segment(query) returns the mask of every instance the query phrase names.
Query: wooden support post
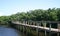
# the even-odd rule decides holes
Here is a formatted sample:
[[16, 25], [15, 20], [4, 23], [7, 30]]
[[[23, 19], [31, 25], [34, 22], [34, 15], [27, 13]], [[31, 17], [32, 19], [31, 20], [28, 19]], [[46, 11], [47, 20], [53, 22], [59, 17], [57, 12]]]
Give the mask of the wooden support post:
[[28, 20], [27, 23], [28, 25]]
[[34, 25], [34, 22], [32, 22], [32, 25]]
[[26, 36], [27, 36], [27, 27], [25, 27], [26, 32]]
[[49, 31], [49, 36], [51, 36], [51, 24], [50, 22], [49, 28], [50, 32]]
[[45, 36], [46, 36], [46, 29], [45, 31]]
[[34, 23], [33, 21], [33, 25], [36, 25], [35, 21]]
[[29, 26], [29, 22], [28, 20], [28, 24]]
[[[29, 24], [30, 26], [30, 22], [29, 20]], [[29, 26], [29, 28], [30, 28], [30, 27]], [[29, 31], [30, 33], [30, 30]]]
[[38, 28], [36, 28], [37, 34], [37, 36], [39, 36]]
[[25, 21], [25, 24], [27, 24], [27, 21]]
[[[27, 27], [25, 26], [25, 30], [26, 36], [27, 36]], [[25, 21], [25, 25], [27, 24], [27, 21]]]
[[29, 24], [30, 26], [30, 22], [29, 20]]
[[21, 24], [20, 26], [20, 32], [21, 30]]
[[20, 23], [22, 22], [20, 21], [19, 21]]
[[25, 27], [26, 32], [26, 36], [27, 36], [27, 27]]
[[[43, 27], [46, 28], [46, 22], [43, 22]], [[46, 36], [46, 29], [44, 32], [44, 36]]]
[[39, 26], [41, 26], [41, 22], [39, 22]]
[[25, 24], [25, 21], [23, 21], [23, 24]]
[[[29, 31], [31, 35], [31, 27], [29, 27]], [[30, 20], [29, 25], [31, 25], [32, 24]]]
[[57, 36], [60, 36], [60, 32], [59, 34], [60, 28], [60, 23], [58, 23], [58, 31]]
[[[22, 26], [23, 32], [24, 35], [24, 26]], [[23, 21], [23, 24], [25, 24], [25, 21]]]
[[24, 25], [23, 27], [23, 34], [24, 32]]
[[17, 24], [17, 29], [19, 29], [19, 26]]
[[30, 26], [32, 23], [33, 22], [30, 22]]
[[38, 36], [39, 36], [39, 27], [38, 29], [39, 24], [40, 23], [36, 22], [37, 28], [36, 27], [37, 35]]
[[20, 32], [20, 25], [18, 25], [18, 29]]
[[59, 32], [57, 32], [57, 36], [59, 36]]

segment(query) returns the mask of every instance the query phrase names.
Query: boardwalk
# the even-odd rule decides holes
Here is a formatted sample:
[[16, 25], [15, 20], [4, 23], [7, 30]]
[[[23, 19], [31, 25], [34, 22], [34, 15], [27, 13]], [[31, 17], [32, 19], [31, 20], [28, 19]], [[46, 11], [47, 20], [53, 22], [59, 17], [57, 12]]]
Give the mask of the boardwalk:
[[[60, 22], [59, 21], [21, 21], [19, 22], [19, 21], [12, 21], [12, 24], [17, 26], [17, 27], [20, 28], [20, 26], [22, 26], [22, 32], [24, 32], [24, 28], [25, 28], [26, 34], [29, 34], [27, 33], [27, 30], [30, 27], [30, 28], [32, 28], [30, 31], [33, 30], [33, 28], [35, 28], [34, 30], [37, 32], [37, 35], [36, 36], [41, 36], [40, 32], [42, 32], [43, 31], [44, 34], [43, 36], [53, 36], [54, 35], [54, 36], [60, 36]], [[54, 28], [52, 27], [52, 24], [54, 25]], [[47, 27], [47, 24], [49, 24], [49, 26]], [[43, 24], [41, 25], [41, 24]], [[42, 25], [44, 25], [42, 26]], [[29, 27], [27, 28], [27, 27]], [[19, 26], [19, 27], [18, 26]], [[35, 29], [36, 29], [36, 30]]]
[[34, 25], [30, 25], [23, 23], [16, 22], [12, 22], [12, 23], [25, 26], [37, 28], [49, 31], [60, 32], [60, 29], [51, 28], [47, 27], [38, 26]]

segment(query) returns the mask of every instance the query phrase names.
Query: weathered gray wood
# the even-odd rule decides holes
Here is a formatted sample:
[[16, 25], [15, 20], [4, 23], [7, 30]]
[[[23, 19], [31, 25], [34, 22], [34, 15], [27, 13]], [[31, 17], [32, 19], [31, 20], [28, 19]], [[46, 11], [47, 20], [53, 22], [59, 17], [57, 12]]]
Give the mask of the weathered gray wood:
[[[28, 22], [26, 21], [26, 22], [23, 21], [22, 23], [17, 23], [15, 22], [16, 24], [23, 25], [23, 26], [27, 26], [27, 27], [33, 27], [33, 28], [36, 28], [36, 30], [38, 35], [37, 36], [39, 36], [39, 27], [40, 29], [44, 29], [45, 30], [45, 36], [46, 36], [46, 33], [48, 29], [50, 32], [49, 32], [49, 36], [51, 36], [51, 31], [55, 31], [58, 32], [57, 34], [57, 36], [59, 36], [60, 34], [59, 32], [60, 32], [60, 23], [55, 21], [39, 21], [43, 23], [43, 27], [39, 26], [40, 23], [37, 22], [35, 21], [35, 22], [31, 22], [30, 24], [32, 24], [33, 23], [33, 25], [29, 25], [29, 21]], [[55, 30], [54, 27], [53, 30], [52, 30], [52, 28], [51, 28], [51, 23], [58, 23], [58, 26], [57, 27], [59, 28]], [[46, 23], [50, 23], [49, 28], [46, 28]], [[26, 28], [26, 31], [27, 31], [27, 28]], [[24, 32], [24, 29], [23, 29], [23, 32]], [[29, 30], [29, 32], [32, 30]], [[35, 25], [35, 24], [37, 24]], [[26, 33], [27, 34], [27, 32]], [[28, 24], [27, 23], [28, 23]], [[25, 25], [26, 24], [26, 25]], [[19, 28], [19, 27], [18, 28]], [[59, 30], [58, 29], [59, 29]], [[58, 31], [57, 30], [58, 30]]]
[[26, 28], [26, 36], [27, 36], [27, 26]]
[[[37, 34], [37, 36], [39, 36], [39, 30], [40, 29], [36, 28]], [[39, 23], [36, 22], [36, 25], [39, 26]]]
[[27, 24], [29, 24], [29, 21], [27, 21]]
[[58, 23], [58, 28], [60, 31], [60, 23]]
[[[60, 23], [58, 23], [58, 27], [57, 25], [58, 29], [58, 30], [59, 32], [60, 30]], [[58, 31], [57, 35], [58, 36], [60, 35]]]
[[23, 27], [23, 34], [24, 32], [24, 25]]
[[45, 31], [45, 36], [46, 36], [46, 29]]
[[[43, 28], [45, 27], [34, 25], [30, 25], [21, 23], [13, 22], [14, 23], [18, 25], [20, 25], [27, 26], [28, 28], [28, 26], [36, 28], [45, 29], [43, 30], [48, 30], [49, 31], [50, 30], [49, 27]], [[52, 31], [58, 32], [58, 29], [52, 28], [51, 32]], [[59, 32], [60, 32], [60, 31], [59, 30]]]
[[[44, 27], [46, 27], [46, 21], [44, 24]], [[46, 29], [45, 31], [45, 36], [46, 36]]]
[[[46, 22], [42, 22], [43, 26], [43, 28], [46, 28]], [[44, 32], [44, 36], [46, 36], [46, 29]]]
[[50, 32], [49, 31], [49, 36], [51, 36], [51, 24], [50, 22], [49, 28]]
[[57, 36], [59, 36], [59, 32], [58, 31]]
[[35, 22], [33, 22], [33, 25], [35, 25]]

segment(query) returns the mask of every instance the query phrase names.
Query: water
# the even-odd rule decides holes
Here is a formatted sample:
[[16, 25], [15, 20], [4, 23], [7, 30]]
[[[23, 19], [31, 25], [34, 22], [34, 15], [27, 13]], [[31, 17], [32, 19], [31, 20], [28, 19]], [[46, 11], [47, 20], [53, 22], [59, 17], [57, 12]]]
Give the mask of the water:
[[[17, 30], [12, 28], [2, 27], [0, 25], [0, 36], [26, 36], [26, 35], [22, 33], [17, 31]], [[45, 35], [41, 32], [40, 33], [39, 35], [41, 36]], [[57, 34], [52, 35], [54, 34], [50, 35], [53, 36], [57, 36]], [[47, 36], [49, 36], [48, 33]], [[29, 36], [31, 36], [30, 34]], [[42, 35], [42, 34], [43, 34], [43, 35]]]
[[0, 27], [0, 36], [21, 36], [21, 34], [18, 34], [18, 31], [12, 28]]

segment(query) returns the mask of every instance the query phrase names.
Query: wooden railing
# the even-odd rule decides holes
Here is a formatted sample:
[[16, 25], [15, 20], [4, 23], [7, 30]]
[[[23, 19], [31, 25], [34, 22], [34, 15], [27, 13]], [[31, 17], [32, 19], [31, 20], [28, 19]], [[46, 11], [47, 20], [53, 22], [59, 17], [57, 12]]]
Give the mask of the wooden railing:
[[[59, 29], [60, 25], [59, 23], [60, 23], [59, 21], [19, 21], [21, 22], [16, 21], [12, 21], [12, 23], [20, 25], [27, 26], [31, 27], [38, 28], [50, 31], [60, 32], [60, 27]], [[52, 28], [52, 23], [56, 23], [57, 23], [56, 27], [57, 25], [57, 28]], [[49, 23], [49, 27], [46, 27], [47, 24], [45, 23]], [[41, 26], [41, 22], [43, 25], [44, 26]], [[54, 25], [55, 25], [56, 24], [54, 24]]]

